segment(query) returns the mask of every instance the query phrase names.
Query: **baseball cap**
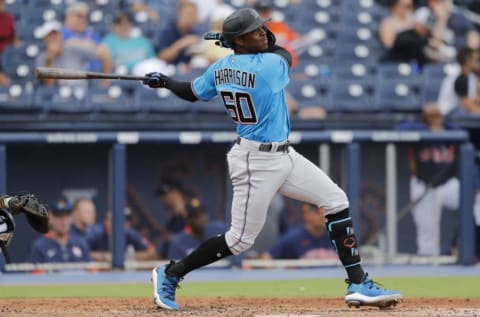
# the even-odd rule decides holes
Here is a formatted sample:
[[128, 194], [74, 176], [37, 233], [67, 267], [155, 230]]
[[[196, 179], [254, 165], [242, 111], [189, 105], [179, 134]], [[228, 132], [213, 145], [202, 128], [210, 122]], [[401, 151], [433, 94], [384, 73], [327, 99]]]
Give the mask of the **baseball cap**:
[[194, 198], [186, 205], [187, 213], [188, 217], [192, 218], [197, 216], [203, 214], [207, 213], [206, 207], [200, 203], [200, 202], [198, 199]]
[[43, 38], [50, 34], [51, 32], [55, 31], [59, 32], [62, 28], [62, 24], [59, 21], [53, 20], [49, 21], [48, 21], [41, 25], [37, 31], [36, 36], [37, 34], [38, 38]]
[[67, 215], [68, 215], [71, 213], [72, 209], [71, 205], [69, 204], [67, 200], [63, 199], [60, 199], [53, 205], [51, 209], [51, 213], [56, 216]]

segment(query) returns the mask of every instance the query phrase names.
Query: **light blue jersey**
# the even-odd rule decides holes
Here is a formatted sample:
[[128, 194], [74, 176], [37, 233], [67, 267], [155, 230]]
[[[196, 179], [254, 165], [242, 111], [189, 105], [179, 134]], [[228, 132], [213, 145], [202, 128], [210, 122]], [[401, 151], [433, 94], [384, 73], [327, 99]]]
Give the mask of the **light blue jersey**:
[[232, 118], [237, 125], [237, 132], [240, 137], [259, 142], [279, 142], [287, 140], [290, 130], [290, 126], [284, 89], [289, 81], [289, 68], [285, 59], [278, 54], [270, 53], [229, 55], [212, 64], [203, 75], [195, 79], [192, 83], [193, 92], [200, 100], [211, 100], [214, 96], [219, 95]]

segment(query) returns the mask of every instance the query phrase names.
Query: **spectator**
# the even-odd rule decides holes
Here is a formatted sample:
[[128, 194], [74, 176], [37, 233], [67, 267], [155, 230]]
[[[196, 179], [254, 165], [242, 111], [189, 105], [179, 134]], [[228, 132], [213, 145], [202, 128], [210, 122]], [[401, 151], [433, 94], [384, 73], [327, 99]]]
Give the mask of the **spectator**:
[[322, 208], [304, 202], [301, 207], [303, 224], [289, 230], [276, 241], [272, 246], [269, 251], [263, 254], [262, 258], [268, 259], [272, 258], [279, 259], [326, 259], [338, 259], [337, 253], [333, 248], [330, 240], [328, 237], [327, 230], [325, 226], [325, 219]]
[[428, 0], [428, 7], [424, 7], [418, 8], [415, 12], [415, 20], [417, 24], [417, 28], [421, 33], [428, 34], [428, 45], [426, 49], [427, 56], [434, 61], [446, 62], [454, 60], [455, 56], [457, 50], [465, 46], [475, 49], [479, 49], [479, 35], [474, 26], [461, 12], [452, 12], [451, 6], [447, 0]]
[[70, 236], [75, 237], [86, 239], [87, 233], [95, 223], [96, 219], [96, 209], [95, 205], [91, 199], [85, 198], [80, 198], [75, 201], [72, 207], [72, 213], [73, 221], [72, 226], [70, 230]]
[[126, 0], [127, 7], [135, 14], [143, 13], [147, 15], [150, 20], [154, 23], [158, 24], [162, 20], [167, 17], [174, 15], [177, 2], [176, 0]]
[[105, 46], [101, 46], [101, 38], [93, 29], [88, 26], [89, 20], [88, 21], [89, 8], [87, 4], [82, 2], [74, 2], [68, 6], [65, 12], [64, 26], [62, 29], [62, 39], [63, 37], [65, 47], [80, 49], [89, 53], [93, 56], [97, 55], [99, 60], [95, 59], [88, 61], [87, 70], [96, 71], [111, 72], [111, 64], [109, 60], [108, 50]]
[[153, 46], [149, 40], [142, 36], [137, 36], [135, 37], [131, 35], [132, 23], [130, 16], [126, 12], [121, 12], [116, 15], [113, 20], [112, 33], [107, 34], [104, 38], [102, 44], [108, 48], [110, 58], [114, 67], [125, 66], [129, 72], [140, 62], [156, 56]]
[[[99, 49], [92, 51], [79, 46], [72, 45], [66, 46], [60, 32], [62, 27], [59, 21], [48, 21], [41, 26], [38, 33], [40, 37], [42, 37], [45, 44], [46, 50], [38, 55], [36, 61], [36, 66], [68, 68], [73, 69], [88, 69], [88, 63], [96, 57], [101, 58], [104, 72], [111, 72], [111, 67], [108, 55], [108, 50]], [[82, 85], [87, 88], [87, 81], [76, 81], [48, 79], [41, 79], [42, 84], [51, 86], [56, 84], [65, 85]], [[100, 83], [104, 85], [108, 84], [107, 80]]]
[[[460, 185], [456, 173], [456, 167], [457, 149], [455, 145], [441, 142], [435, 143], [419, 143], [409, 147], [410, 189], [410, 200], [415, 201], [420, 199], [412, 209], [413, 217], [417, 233], [417, 254], [422, 255], [434, 255], [439, 251], [443, 254], [451, 254], [451, 243], [441, 246], [441, 250], [435, 250], [435, 233], [441, 222], [434, 219], [440, 219], [442, 208], [453, 210], [459, 210], [459, 195]], [[428, 103], [423, 108], [422, 122], [407, 122], [397, 127], [401, 130], [409, 130], [439, 132], [457, 129], [455, 125], [445, 121], [436, 103]]]
[[460, 114], [480, 114], [480, 94], [479, 87], [480, 83], [477, 76], [476, 71], [478, 64], [479, 55], [477, 50], [474, 50], [464, 46], [457, 54], [457, 62], [459, 66], [459, 70], [448, 75], [443, 80], [441, 86], [438, 101], [439, 107], [443, 115]]
[[415, 25], [413, 17], [413, 5], [412, 0], [390, 0], [387, 6], [388, 6], [390, 12], [382, 21], [379, 28], [379, 35], [381, 43], [387, 51], [386, 55], [383, 59], [386, 61], [410, 62], [412, 60], [420, 61], [425, 58], [423, 53], [424, 41], [414, 30]]
[[183, 185], [179, 181], [172, 179], [167, 179], [157, 187], [155, 194], [159, 197], [162, 204], [167, 211], [166, 220], [166, 227], [169, 233], [174, 234], [179, 233], [183, 231], [186, 223], [185, 220], [187, 216], [187, 200]]
[[180, 3], [177, 9], [176, 18], [166, 24], [159, 33], [157, 45], [158, 55], [159, 58], [167, 63], [174, 64], [178, 64], [182, 63], [188, 65], [192, 56], [192, 53], [188, 51], [195, 45], [200, 44], [202, 31], [199, 27], [197, 11], [197, 8], [195, 4], [188, 2]]
[[193, 199], [187, 206], [186, 226], [183, 232], [180, 232], [174, 235], [170, 241], [167, 258], [176, 260], [184, 258], [199, 246], [201, 242], [216, 235], [225, 233], [227, 229], [227, 225], [225, 223], [218, 221], [209, 221], [207, 210], [197, 199]]
[[69, 235], [72, 222], [71, 207], [65, 200], [59, 200], [50, 211], [49, 215], [50, 229], [49, 233], [33, 242], [30, 253], [28, 257], [28, 261], [34, 263], [63, 262], [87, 262], [91, 260], [90, 255], [90, 251], [85, 239], [74, 237]]
[[[0, 0], [0, 57], [4, 49], [8, 46], [13, 44], [15, 37], [15, 26], [13, 17], [5, 11], [5, 0]], [[9, 77], [2, 72], [2, 63], [0, 58], [0, 86], [8, 86], [11, 82]]]
[[[87, 241], [91, 250], [92, 259], [98, 261], [111, 261], [112, 257], [110, 250], [110, 242], [111, 232], [112, 214], [110, 210], [106, 214], [103, 224], [98, 224], [94, 225], [87, 235]], [[140, 261], [143, 260], [151, 260], [156, 259], [156, 252], [154, 246], [147, 240], [138, 233], [135, 229], [131, 227], [130, 220], [131, 212], [128, 206], [125, 210], [125, 251], [127, 259], [130, 255], [129, 253], [132, 248], [134, 252], [133, 259]]]

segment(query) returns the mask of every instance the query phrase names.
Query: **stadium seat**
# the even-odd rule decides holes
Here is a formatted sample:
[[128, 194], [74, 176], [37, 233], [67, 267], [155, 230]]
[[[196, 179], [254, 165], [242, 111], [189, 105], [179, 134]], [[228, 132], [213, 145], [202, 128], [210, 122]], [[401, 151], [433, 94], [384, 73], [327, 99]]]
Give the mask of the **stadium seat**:
[[111, 85], [105, 88], [93, 87], [89, 88], [86, 100], [87, 105], [95, 111], [114, 113], [131, 113], [140, 112], [141, 106], [134, 103], [132, 97], [126, 92], [122, 90], [121, 86], [117, 85]]
[[338, 81], [330, 85], [327, 95], [329, 105], [329, 111], [334, 112], [376, 112], [378, 110], [373, 103], [370, 93], [371, 86], [361, 81], [349, 80], [344, 81]]
[[432, 101], [436, 102], [438, 99], [439, 94], [443, 79], [444, 78], [440, 77], [438, 78], [434, 78], [422, 82], [420, 93], [422, 104], [425, 104]]
[[297, 103], [299, 108], [306, 107], [313, 107], [318, 106], [328, 110], [327, 98], [323, 95], [321, 91], [320, 86], [317, 85], [317, 81], [308, 79], [306, 80], [291, 80], [286, 90], [290, 93]]
[[421, 81], [419, 70], [417, 66], [406, 63], [382, 63], [377, 65], [376, 70], [377, 75], [379, 81], [390, 80], [407, 80], [411, 82], [418, 83]]
[[139, 85], [135, 90], [133, 99], [135, 105], [144, 109], [145, 111], [161, 113], [185, 113], [192, 112], [192, 103], [183, 100], [174, 95], [172, 92], [166, 89], [151, 89], [145, 86]]
[[14, 60], [14, 61], [3, 64], [3, 72], [8, 75], [11, 79], [15, 80], [22, 81], [34, 80], [34, 75], [35, 61], [27, 59], [23, 61]]
[[15, 64], [17, 65], [23, 62], [30, 62], [35, 61], [40, 52], [44, 50], [44, 44], [39, 44], [28, 42], [23, 43], [15, 46], [11, 45], [6, 47], [2, 53], [1, 58], [2, 56], [2, 64], [4, 68], [9, 64]]
[[9, 86], [0, 86], [0, 113], [5, 111], [14, 112], [34, 112], [39, 109], [33, 106], [33, 93], [27, 86], [20, 83], [14, 83]]
[[360, 63], [353, 63], [351, 64], [341, 64], [335, 65], [335, 67], [332, 71], [332, 77], [334, 82], [339, 81], [351, 80], [355, 80], [363, 82], [367, 84], [373, 84], [374, 77], [372, 74], [372, 68], [368, 65]]
[[402, 80], [395, 79], [387, 80], [385, 79], [377, 81], [374, 97], [376, 107], [381, 110], [387, 112], [391, 111], [398, 112], [412, 112], [420, 111], [422, 106], [421, 100], [417, 94], [415, 84], [410, 81], [407, 78]]
[[88, 113], [92, 111], [91, 107], [85, 103], [85, 98], [87, 93], [86, 89], [80, 86], [39, 86], [35, 89], [34, 104], [45, 109], [49, 112], [72, 113]]
[[368, 46], [364, 45], [352, 44], [347, 44], [349, 45], [337, 46], [333, 55], [334, 65], [345, 64], [349, 64], [349, 65], [357, 63], [368, 65], [372, 65], [376, 61], [376, 57], [372, 55], [370, 50]]

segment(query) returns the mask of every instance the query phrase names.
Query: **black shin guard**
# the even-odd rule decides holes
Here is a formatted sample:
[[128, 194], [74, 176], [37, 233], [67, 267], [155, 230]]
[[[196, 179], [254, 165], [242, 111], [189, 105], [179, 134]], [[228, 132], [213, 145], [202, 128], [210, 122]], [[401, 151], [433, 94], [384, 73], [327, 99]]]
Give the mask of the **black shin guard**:
[[196, 269], [204, 266], [231, 255], [233, 255], [226, 243], [224, 234], [209, 239], [205, 241], [195, 250], [189, 255], [180, 261], [172, 265], [167, 269], [166, 274], [170, 276], [181, 278], [189, 272]]
[[326, 216], [327, 220], [326, 224], [330, 240], [331, 240], [334, 245], [340, 259], [348, 274], [349, 281], [353, 283], [360, 283], [363, 279], [365, 274], [361, 265], [361, 261], [357, 247], [357, 241], [354, 232], [352, 220], [350, 219], [348, 208], [336, 214]]

